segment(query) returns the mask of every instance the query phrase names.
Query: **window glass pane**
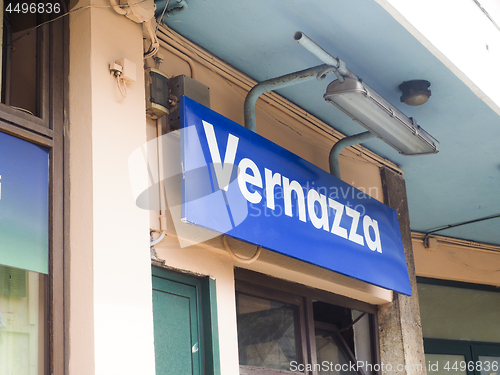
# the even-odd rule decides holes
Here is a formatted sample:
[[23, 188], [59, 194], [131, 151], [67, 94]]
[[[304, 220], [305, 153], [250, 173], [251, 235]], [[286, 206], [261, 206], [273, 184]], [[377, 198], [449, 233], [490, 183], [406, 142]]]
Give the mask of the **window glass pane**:
[[461, 355], [435, 354], [425, 354], [426, 361], [427, 365], [427, 373], [435, 375], [467, 375], [465, 357]]
[[40, 375], [44, 373], [44, 337], [45, 305], [44, 301], [45, 275], [0, 265], [0, 374], [27, 375]]
[[335, 339], [332, 332], [320, 329], [316, 329], [315, 332], [316, 342], [317, 362], [320, 366], [319, 367], [318, 375], [329, 375], [352, 374], [357, 374], [357, 372], [349, 371], [350, 366], [352, 368], [350, 361], [340, 348]]
[[49, 150], [13, 136], [0, 132], [0, 264], [41, 273], [48, 273], [49, 269]]
[[294, 361], [301, 363], [297, 352], [299, 347], [296, 329], [297, 325], [296, 306], [250, 296], [238, 293], [236, 297], [237, 307], [238, 336], [240, 365], [244, 365], [286, 370], [290, 370], [290, 362]]
[[480, 356], [478, 357], [478, 361], [480, 364], [481, 368], [480, 375], [489, 375], [496, 374], [494, 375], [500, 374], [500, 356]]
[[[375, 364], [372, 355], [372, 344], [370, 326], [370, 314], [366, 314], [358, 320], [353, 326], [354, 332], [354, 339], [356, 359], [364, 363], [371, 364]], [[352, 310], [352, 317], [353, 321], [359, 318], [363, 313], [356, 310]], [[368, 368], [364, 368], [365, 375], [369, 375], [373, 374], [373, 369]]]
[[451, 339], [477, 341], [500, 342], [500, 325], [491, 323], [500, 321], [500, 293], [494, 292], [452, 287], [419, 283], [418, 288], [423, 333], [424, 337], [431, 338]]

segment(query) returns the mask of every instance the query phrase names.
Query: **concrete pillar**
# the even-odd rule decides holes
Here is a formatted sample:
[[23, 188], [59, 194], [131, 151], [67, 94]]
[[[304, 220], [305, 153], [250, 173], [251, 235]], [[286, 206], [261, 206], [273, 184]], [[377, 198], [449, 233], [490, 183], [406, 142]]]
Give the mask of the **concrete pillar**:
[[426, 373], [425, 359], [423, 347], [423, 340], [418, 299], [414, 261], [412, 246], [405, 182], [402, 176], [384, 167], [381, 172], [385, 203], [397, 211], [413, 295], [411, 297], [400, 294], [394, 293], [393, 302], [380, 307], [378, 312], [380, 353], [380, 361], [385, 365], [381, 374], [406, 374], [410, 375]]
[[[155, 375], [149, 224], [149, 212], [136, 206], [130, 181], [143, 178], [129, 175], [129, 156], [147, 141], [146, 130], [145, 97], [143, 66], [143, 39], [142, 26], [116, 13], [106, 0], [91, 0], [92, 7], [73, 12], [70, 17], [69, 104], [69, 150], [70, 260], [71, 264], [70, 283], [69, 371], [71, 375]], [[125, 57], [135, 65], [136, 82], [127, 84], [126, 96], [121, 94], [115, 77], [110, 74], [109, 64]], [[133, 74], [133, 65], [128, 65]]]

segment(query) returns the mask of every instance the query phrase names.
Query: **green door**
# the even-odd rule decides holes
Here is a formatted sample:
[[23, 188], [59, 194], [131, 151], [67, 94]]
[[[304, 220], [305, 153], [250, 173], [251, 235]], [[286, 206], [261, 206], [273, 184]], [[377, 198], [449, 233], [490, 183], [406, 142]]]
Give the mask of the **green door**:
[[[198, 289], [196, 285], [196, 279], [183, 275], [172, 275], [175, 280], [153, 275], [153, 308], [154, 318], [156, 375], [201, 375], [201, 365], [202, 361], [200, 357], [201, 350], [200, 333], [199, 304]], [[185, 278], [193, 280], [180, 280]], [[187, 283], [181, 281], [189, 281]]]

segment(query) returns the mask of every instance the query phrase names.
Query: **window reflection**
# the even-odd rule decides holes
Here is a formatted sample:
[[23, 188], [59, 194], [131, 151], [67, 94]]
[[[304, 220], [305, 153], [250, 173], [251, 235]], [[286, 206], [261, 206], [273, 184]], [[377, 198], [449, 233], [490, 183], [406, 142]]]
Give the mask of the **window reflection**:
[[295, 306], [275, 301], [258, 298], [238, 293], [236, 297], [237, 305], [238, 336], [240, 365], [254, 366], [275, 369], [290, 370], [290, 362], [298, 361], [297, 348], [299, 347], [295, 328], [297, 324]]
[[44, 373], [44, 350], [43, 346], [44, 338], [44, 292], [45, 275], [0, 265], [0, 374], [27, 375], [40, 375]]

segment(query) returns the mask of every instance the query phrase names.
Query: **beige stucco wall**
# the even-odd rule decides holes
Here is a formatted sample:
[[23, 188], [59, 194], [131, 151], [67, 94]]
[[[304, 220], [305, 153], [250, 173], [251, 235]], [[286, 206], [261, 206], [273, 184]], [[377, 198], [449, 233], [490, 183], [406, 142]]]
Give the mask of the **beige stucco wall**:
[[[93, 8], [73, 12], [70, 17], [69, 130], [70, 227], [69, 312], [69, 367], [71, 375], [108, 374], [155, 374], [154, 361], [151, 274], [149, 248], [149, 213], [137, 208], [131, 194], [128, 169], [128, 157], [132, 151], [146, 141], [142, 46], [142, 27], [113, 11], [106, 0], [93, 2]], [[121, 58], [127, 58], [136, 64], [138, 81], [129, 85], [125, 99], [118, 91], [116, 80], [109, 75], [109, 63]]]
[[500, 286], [500, 248], [497, 246], [473, 243], [437, 236], [431, 237], [430, 247], [426, 248], [423, 243], [423, 235], [418, 233], [414, 233], [412, 239], [416, 270], [417, 276], [489, 285]]

